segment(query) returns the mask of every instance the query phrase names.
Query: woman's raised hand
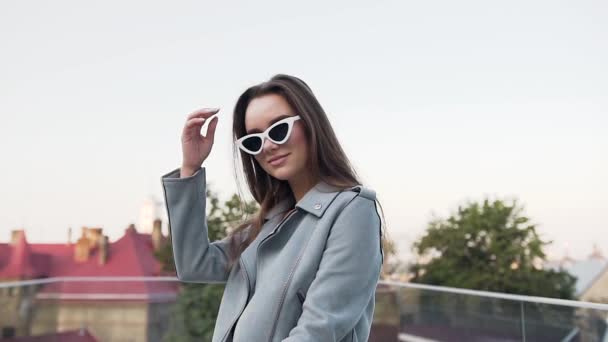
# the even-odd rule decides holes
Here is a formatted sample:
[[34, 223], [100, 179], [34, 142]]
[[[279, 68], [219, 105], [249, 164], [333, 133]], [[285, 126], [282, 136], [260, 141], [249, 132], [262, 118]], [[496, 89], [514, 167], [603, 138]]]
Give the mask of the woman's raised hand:
[[[218, 120], [216, 113], [219, 111], [219, 108], [205, 108], [196, 111], [189, 115], [185, 124], [182, 135], [182, 150], [183, 154], [181, 172], [180, 177], [189, 177], [199, 168], [209, 155], [213, 145], [215, 132]], [[215, 115], [215, 116], [209, 124], [207, 128], [207, 132], [205, 136], [200, 133], [201, 128], [205, 121]]]

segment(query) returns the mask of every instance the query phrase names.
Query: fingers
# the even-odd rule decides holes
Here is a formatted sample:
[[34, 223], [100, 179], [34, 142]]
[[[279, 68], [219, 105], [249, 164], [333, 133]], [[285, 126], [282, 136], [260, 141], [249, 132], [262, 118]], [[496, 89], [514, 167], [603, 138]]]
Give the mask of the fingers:
[[204, 137], [209, 138], [211, 142], [214, 136], [215, 130], [216, 125], [218, 120], [214, 120], [210, 117], [217, 117], [216, 113], [219, 111], [219, 108], [205, 108], [196, 111], [190, 114], [184, 126], [182, 137], [189, 137], [189, 139], [196, 139], [196, 137], [203, 137], [200, 131], [205, 122], [211, 118], [211, 121], [207, 127]]
[[190, 114], [187, 118], [188, 120], [196, 117], [207, 118], [213, 115], [218, 112], [219, 112], [219, 108], [204, 108], [196, 111]]
[[219, 118], [216, 116], [214, 116], [214, 117], [209, 120], [211, 120], [207, 128], [207, 131], [205, 137], [211, 137], [211, 139], [213, 139]]
[[199, 126], [199, 128], [203, 125], [206, 118], [195, 118], [197, 117], [190, 119], [186, 122], [185, 127], [187, 129], [197, 126]]
[[203, 118], [195, 117], [190, 119], [186, 122], [185, 127], [186, 128], [196, 127], [200, 129], [200, 128], [204, 123], [204, 122], [208, 120], [213, 120], [213, 118], [217, 118], [217, 115], [211, 115], [211, 119], [209, 117], [205, 118]]

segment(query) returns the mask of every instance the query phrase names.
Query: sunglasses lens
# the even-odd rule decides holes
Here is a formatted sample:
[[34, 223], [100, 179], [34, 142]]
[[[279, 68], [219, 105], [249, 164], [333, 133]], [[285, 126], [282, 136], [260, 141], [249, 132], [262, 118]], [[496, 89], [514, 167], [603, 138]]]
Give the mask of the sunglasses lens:
[[276, 141], [282, 141], [286, 136], [288, 131], [289, 125], [286, 123], [281, 123], [270, 130], [268, 134], [270, 138]]
[[251, 137], [242, 141], [242, 145], [250, 151], [255, 152], [257, 152], [262, 146], [262, 139], [258, 137]]

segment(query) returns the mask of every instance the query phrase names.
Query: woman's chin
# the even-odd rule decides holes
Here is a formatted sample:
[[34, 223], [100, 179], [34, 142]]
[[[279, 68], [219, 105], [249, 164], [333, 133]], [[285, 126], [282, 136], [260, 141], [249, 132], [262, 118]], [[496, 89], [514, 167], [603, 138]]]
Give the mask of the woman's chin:
[[271, 176], [277, 179], [282, 180], [287, 180], [291, 177], [291, 173], [289, 171], [287, 167], [283, 166], [280, 167], [275, 169], [271, 169], [269, 173]]

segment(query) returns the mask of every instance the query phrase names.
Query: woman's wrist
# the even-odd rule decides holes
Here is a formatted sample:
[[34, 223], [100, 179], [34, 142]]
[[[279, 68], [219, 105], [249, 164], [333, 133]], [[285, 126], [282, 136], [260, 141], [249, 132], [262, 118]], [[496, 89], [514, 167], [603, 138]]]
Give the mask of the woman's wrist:
[[195, 173], [196, 169], [193, 169], [189, 167], [185, 167], [183, 165], [180, 169], [180, 178], [190, 177]]

